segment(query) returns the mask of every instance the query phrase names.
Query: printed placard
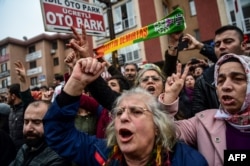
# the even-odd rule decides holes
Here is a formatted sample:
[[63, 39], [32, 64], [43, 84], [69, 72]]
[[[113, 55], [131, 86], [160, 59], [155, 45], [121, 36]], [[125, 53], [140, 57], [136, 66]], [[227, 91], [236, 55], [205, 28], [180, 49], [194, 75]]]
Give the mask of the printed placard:
[[74, 26], [79, 32], [81, 29], [81, 25], [85, 25], [84, 26], [88, 35], [101, 36], [106, 36], [103, 14], [104, 16], [103, 11], [101, 7], [88, 3], [84, 1], [68, 0], [41, 0], [40, 2], [41, 4], [43, 19], [45, 30], [48, 31], [53, 32], [72, 33], [72, 31], [69, 27]]

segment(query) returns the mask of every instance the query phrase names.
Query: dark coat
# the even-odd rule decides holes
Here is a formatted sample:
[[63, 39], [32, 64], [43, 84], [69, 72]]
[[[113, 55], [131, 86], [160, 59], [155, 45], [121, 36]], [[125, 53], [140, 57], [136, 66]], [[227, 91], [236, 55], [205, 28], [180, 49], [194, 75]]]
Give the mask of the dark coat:
[[11, 113], [10, 111], [9, 118], [9, 134], [15, 145], [17, 150], [22, 146], [24, 142], [23, 139], [23, 131], [24, 113], [23, 105], [24, 104], [20, 103], [19, 104], [12, 106]]
[[196, 81], [194, 89], [194, 93], [192, 106], [192, 110], [193, 116], [197, 113], [204, 110], [209, 109], [217, 108], [219, 107], [219, 103], [218, 98], [216, 92], [214, 81], [214, 66], [212, 66], [206, 70], [206, 72], [201, 75]]
[[[49, 109], [44, 119], [44, 126], [45, 130], [46, 140], [49, 146], [56, 151], [59, 155], [75, 162], [80, 166], [96, 166], [103, 165], [107, 160], [110, 153], [111, 149], [106, 146], [106, 141], [103, 139], [99, 139], [94, 136], [90, 136], [83, 132], [77, 131], [74, 126], [74, 118], [76, 113], [79, 106], [79, 101], [74, 102], [73, 104], [65, 105], [65, 103], [61, 106], [61, 99], [56, 99], [55, 101]], [[172, 166], [184, 166], [195, 165], [200, 166], [207, 165], [207, 163], [203, 156], [197, 151], [183, 143], [177, 143], [175, 147], [175, 151], [173, 153], [171, 163]], [[73, 102], [77, 97], [72, 97], [67, 101], [71, 100]], [[116, 161], [110, 165], [119, 165]], [[58, 97], [62, 95], [67, 95], [62, 92]]]
[[26, 144], [23, 145], [18, 152], [16, 158], [9, 166], [68, 166], [72, 163], [67, 161], [61, 157], [54, 151], [49, 147], [48, 147], [46, 143], [45, 142], [42, 144], [36, 149], [31, 150]]

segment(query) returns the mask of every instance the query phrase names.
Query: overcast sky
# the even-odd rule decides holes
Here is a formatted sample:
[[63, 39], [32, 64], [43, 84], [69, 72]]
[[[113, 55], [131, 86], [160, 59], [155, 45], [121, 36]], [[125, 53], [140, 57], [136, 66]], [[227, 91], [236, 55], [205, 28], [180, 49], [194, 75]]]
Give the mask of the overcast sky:
[[[40, 0], [0, 0], [0, 40], [2, 40], [6, 38], [6, 37], [10, 37], [18, 39], [23, 40], [23, 36], [26, 36], [27, 38], [31, 38], [36, 36], [42, 33], [45, 33], [43, 23], [41, 9], [40, 4]], [[49, 34], [54, 34], [50, 32]]]

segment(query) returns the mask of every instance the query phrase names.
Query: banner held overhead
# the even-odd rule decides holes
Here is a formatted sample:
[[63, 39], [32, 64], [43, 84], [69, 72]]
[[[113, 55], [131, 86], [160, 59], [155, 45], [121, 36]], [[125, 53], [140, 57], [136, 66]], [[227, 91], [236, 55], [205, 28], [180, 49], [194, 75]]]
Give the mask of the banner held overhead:
[[97, 55], [97, 57], [101, 57], [105, 55], [106, 54], [119, 49], [135, 43], [141, 42], [146, 40], [169, 34], [176, 32], [182, 31], [186, 28], [186, 24], [183, 13], [183, 9], [177, 8], [171, 13], [167, 16], [162, 19], [161, 20], [132, 32], [124, 35], [108, 42], [99, 47], [95, 49], [94, 50]]

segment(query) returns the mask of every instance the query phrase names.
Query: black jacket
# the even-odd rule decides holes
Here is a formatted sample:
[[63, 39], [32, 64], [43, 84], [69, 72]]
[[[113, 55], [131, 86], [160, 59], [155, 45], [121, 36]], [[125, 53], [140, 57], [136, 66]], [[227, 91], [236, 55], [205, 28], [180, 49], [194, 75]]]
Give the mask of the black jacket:
[[218, 98], [216, 92], [214, 81], [214, 65], [212, 66], [206, 70], [206, 72], [201, 75], [196, 81], [194, 89], [194, 94], [192, 108], [193, 115], [197, 113], [206, 109], [218, 108], [219, 107], [219, 103]]
[[32, 149], [30, 148], [25, 144], [20, 148], [16, 156], [16, 159], [12, 161], [10, 165], [8, 166], [70, 166], [71, 164], [70, 162], [65, 159], [64, 159], [61, 157], [54, 151], [44, 142], [36, 149]]
[[[206, 109], [218, 108], [219, 107], [219, 103], [218, 98], [216, 92], [214, 81], [214, 68], [215, 66], [213, 65], [205, 70], [203, 74], [198, 78], [197, 79], [195, 83], [193, 101], [192, 106], [192, 110], [193, 116], [198, 112], [202, 111]], [[217, 58], [214, 52], [214, 48], [208, 45], [203, 45], [205, 46], [201, 49], [200, 53], [207, 57], [212, 61], [215, 63], [217, 60]]]
[[20, 103], [19, 104], [12, 106], [11, 113], [10, 111], [9, 118], [9, 134], [15, 145], [17, 150], [22, 146], [24, 142], [23, 137], [23, 131], [24, 113], [23, 105], [24, 104]]

